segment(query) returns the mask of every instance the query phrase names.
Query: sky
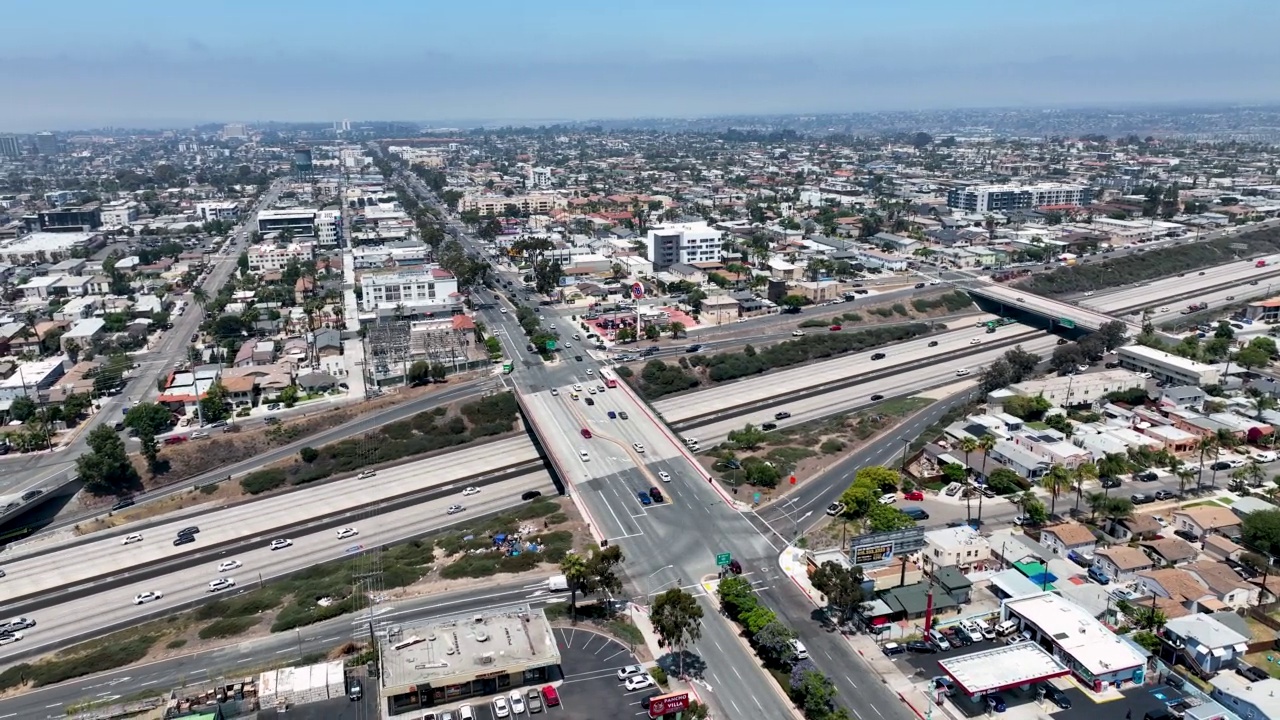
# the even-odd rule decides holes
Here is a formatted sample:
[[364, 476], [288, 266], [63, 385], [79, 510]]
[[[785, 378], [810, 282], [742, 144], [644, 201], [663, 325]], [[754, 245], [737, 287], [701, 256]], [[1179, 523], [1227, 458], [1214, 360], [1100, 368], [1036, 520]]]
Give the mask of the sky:
[[1271, 0], [1216, 0], [1209, 6], [1184, 0], [1074, 0], [1054, 3], [1023, 0], [595, 0], [452, 1], [216, 0], [209, 2], [137, 0], [3, 0], [4, 43], [0, 47], [0, 131], [61, 130], [104, 126], [161, 127], [206, 122], [403, 120], [448, 125], [452, 121], [520, 121], [997, 107], [1127, 106], [1154, 103], [1269, 103], [1280, 99], [1279, 3]]

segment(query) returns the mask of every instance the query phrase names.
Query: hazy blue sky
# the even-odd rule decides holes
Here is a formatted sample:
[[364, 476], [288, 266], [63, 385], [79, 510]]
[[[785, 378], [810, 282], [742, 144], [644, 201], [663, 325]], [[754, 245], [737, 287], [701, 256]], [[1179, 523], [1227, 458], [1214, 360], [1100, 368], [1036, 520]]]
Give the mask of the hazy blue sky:
[[5, 0], [0, 6], [5, 42], [0, 48], [0, 130], [66, 129], [104, 124], [154, 125], [197, 121], [379, 119], [419, 120], [653, 117], [764, 112], [813, 112], [993, 106], [1059, 106], [1193, 101], [1268, 102], [1280, 99], [1280, 52], [1273, 36], [1280, 27], [1280, 3], [1273, 0], [1217, 0], [1209, 5], [1182, 0], [1075, 0], [1053, 3], [1030, 0], [631, 0], [339, 1], [226, 0], [202, 1]]

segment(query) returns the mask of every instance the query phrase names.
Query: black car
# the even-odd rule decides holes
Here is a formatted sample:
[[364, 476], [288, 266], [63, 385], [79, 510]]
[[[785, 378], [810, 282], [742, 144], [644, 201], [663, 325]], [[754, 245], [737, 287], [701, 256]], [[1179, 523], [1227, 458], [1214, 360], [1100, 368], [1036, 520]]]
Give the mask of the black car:
[[937, 340], [933, 340], [928, 343], [928, 347], [935, 347], [939, 344]]
[[195, 542], [196, 539], [194, 535], [191, 535], [179, 535], [173, 540], [173, 545], [176, 546], [187, 544]]
[[791, 417], [791, 413], [784, 411], [782, 412], [775, 413], [775, 420], [782, 420]]
[[111, 510], [114, 511], [120, 510], [135, 505], [135, 500], [131, 497], [127, 497], [119, 500], [111, 506]]
[[1061, 709], [1069, 709], [1073, 706], [1070, 697], [1063, 691], [1055, 686], [1049, 684], [1045, 684], [1041, 686], [1044, 692], [1044, 697]]
[[543, 492], [536, 490], [530, 490], [522, 493], [521, 499], [526, 501], [533, 500], [541, 496]]
[[1159, 480], [1159, 475], [1154, 471], [1148, 470], [1146, 471], [1141, 471], [1134, 474], [1134, 479], [1143, 482], [1153, 482]]
[[590, 406], [594, 406], [595, 402], [593, 398], [588, 397], [586, 398], [585, 399], [585, 403]]
[[880, 394], [875, 394], [871, 396], [870, 396], [869, 400], [874, 402], [875, 401], [883, 400], [884, 396]]
[[181, 530], [177, 533], [179, 536], [192, 535], [198, 534], [200, 530], [198, 526], [190, 526]]
[[874, 361], [880, 360], [886, 357], [885, 353], [875, 353], [871, 356], [871, 360]]
[[777, 429], [777, 423], [767, 422], [761, 425], [761, 430], [765, 431], [769, 431]]
[[926, 641], [915, 640], [904, 643], [908, 652], [924, 654], [934, 654], [938, 652], [937, 648], [932, 644]]
[[690, 345], [686, 350], [687, 353], [695, 353], [701, 350], [702, 346], [699, 344]]
[[1130, 499], [1133, 505], [1140, 505], [1154, 502], [1154, 497], [1140, 493], [1136, 493], [1131, 495]]
[[1108, 489], [1117, 488], [1121, 487], [1121, 482], [1118, 478], [1112, 477], [1103, 477], [1101, 480], [1101, 487]]

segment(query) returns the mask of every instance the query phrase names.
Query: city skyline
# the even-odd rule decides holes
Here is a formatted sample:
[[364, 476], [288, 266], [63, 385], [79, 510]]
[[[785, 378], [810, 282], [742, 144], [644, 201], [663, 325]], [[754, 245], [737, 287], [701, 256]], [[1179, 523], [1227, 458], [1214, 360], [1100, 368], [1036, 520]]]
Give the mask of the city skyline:
[[401, 1], [384, 4], [361, 25], [349, 6], [325, 0], [308, 5], [307, 12], [234, 0], [223, 4], [218, 15], [142, 1], [104, 15], [100, 6], [74, 0], [64, 4], [56, 35], [46, 33], [47, 11], [31, 2], [16, 2], [7, 15], [11, 40], [0, 54], [18, 102], [0, 111], [0, 128], [21, 132], [105, 126], [179, 126], [211, 121], [321, 121], [345, 118], [385, 118], [412, 121], [561, 119], [565, 120], [1002, 107], [1058, 107], [1186, 103], [1256, 103], [1280, 99], [1280, 81], [1254, 71], [1280, 60], [1266, 33], [1280, 20], [1280, 8], [1231, 0], [1218, 4], [1223, 17], [1250, 17], [1250, 22], [1217, 27], [1149, 0], [1114, 7], [1098, 2], [1077, 3], [1068, 18], [1006, 0], [976, 6], [932, 1], [871, 8], [823, 1], [803, 8], [744, 0], [727, 9], [659, 1], [645, 4], [643, 13], [571, 0], [537, 7], [508, 2], [490, 3], [483, 15], [465, 6], [422, 7]]

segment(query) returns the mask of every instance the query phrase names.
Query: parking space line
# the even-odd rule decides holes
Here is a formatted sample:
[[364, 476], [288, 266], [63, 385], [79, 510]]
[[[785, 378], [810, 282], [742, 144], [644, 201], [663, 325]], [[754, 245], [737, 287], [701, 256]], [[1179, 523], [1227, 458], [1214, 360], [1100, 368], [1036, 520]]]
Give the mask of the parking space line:
[[624, 648], [619, 650], [612, 655], [603, 659], [604, 662], [606, 662], [621, 654], [624, 654], [630, 652]]

